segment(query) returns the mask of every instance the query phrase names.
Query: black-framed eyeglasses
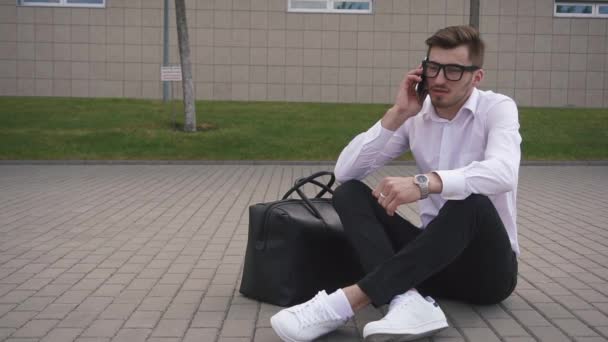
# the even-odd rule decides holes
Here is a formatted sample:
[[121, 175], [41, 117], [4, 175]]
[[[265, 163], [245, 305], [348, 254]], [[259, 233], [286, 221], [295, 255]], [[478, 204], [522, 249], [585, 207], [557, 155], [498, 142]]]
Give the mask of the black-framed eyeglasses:
[[444, 75], [447, 80], [454, 81], [459, 81], [462, 77], [465, 71], [473, 72], [480, 69], [480, 67], [474, 65], [470, 66], [466, 66], [455, 64], [442, 64], [426, 60], [422, 62], [424, 76], [430, 78], [434, 78], [438, 76], [439, 72], [443, 69]]

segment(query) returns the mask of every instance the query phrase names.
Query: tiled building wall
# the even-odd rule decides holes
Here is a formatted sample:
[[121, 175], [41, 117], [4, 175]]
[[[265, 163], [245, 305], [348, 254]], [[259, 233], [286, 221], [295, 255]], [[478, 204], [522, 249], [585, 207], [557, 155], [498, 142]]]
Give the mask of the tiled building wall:
[[[287, 0], [189, 0], [188, 5], [188, 20], [197, 99], [351, 102], [391, 102], [398, 84], [406, 70], [418, 64], [425, 53], [424, 40], [439, 27], [468, 23], [469, 0], [375, 0], [373, 15], [287, 13]], [[162, 0], [108, 0], [106, 9], [18, 7], [13, 0], [0, 0], [0, 95], [161, 98], [162, 94], [159, 69], [162, 61]], [[487, 77], [482, 86], [514, 96], [521, 105], [547, 105], [608, 106], [608, 53], [606, 45], [607, 19], [557, 19], [552, 16], [553, 0], [482, 0], [480, 26], [488, 45], [486, 60]], [[173, 11], [171, 14], [171, 63], [178, 63]]]
[[[287, 0], [196, 0], [187, 2], [189, 29], [197, 99], [321, 101], [338, 102], [391, 102], [395, 88], [405, 71], [424, 57], [424, 38], [439, 27], [467, 22], [468, 14], [466, 0], [376, 0], [373, 15], [287, 13]], [[6, 95], [135, 97], [158, 98], [162, 96], [159, 68], [162, 60], [162, 0], [107, 0], [107, 9], [78, 9], [16, 6], [14, 0], [0, 0], [0, 93]], [[173, 11], [171, 14], [171, 58], [173, 63], [178, 63]]]
[[608, 18], [553, 18], [553, 0], [481, 0], [480, 28], [488, 45], [485, 67], [488, 71], [483, 87], [494, 89], [514, 97], [519, 105], [528, 106], [565, 106], [608, 107]]

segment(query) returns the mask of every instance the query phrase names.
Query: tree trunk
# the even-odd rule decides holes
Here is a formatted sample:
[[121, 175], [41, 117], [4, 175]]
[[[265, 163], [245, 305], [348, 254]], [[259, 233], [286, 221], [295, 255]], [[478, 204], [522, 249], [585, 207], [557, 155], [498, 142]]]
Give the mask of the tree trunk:
[[192, 68], [191, 64], [189, 39], [187, 26], [185, 0], [175, 0], [176, 24], [177, 28], [179, 49], [182, 74], [183, 97], [185, 114], [184, 125], [184, 131], [189, 132], [196, 132], [196, 117], [194, 93], [194, 88], [192, 76]]

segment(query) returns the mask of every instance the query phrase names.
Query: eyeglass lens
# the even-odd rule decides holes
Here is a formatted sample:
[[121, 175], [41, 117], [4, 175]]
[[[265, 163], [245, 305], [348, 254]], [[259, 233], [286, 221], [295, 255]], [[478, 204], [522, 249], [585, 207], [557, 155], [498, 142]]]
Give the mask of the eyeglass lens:
[[425, 76], [431, 78], [437, 77], [442, 68], [443, 69], [445, 78], [452, 81], [457, 81], [461, 79], [465, 69], [464, 67], [455, 65], [443, 65], [438, 63], [432, 62], [426, 62], [425, 72]]

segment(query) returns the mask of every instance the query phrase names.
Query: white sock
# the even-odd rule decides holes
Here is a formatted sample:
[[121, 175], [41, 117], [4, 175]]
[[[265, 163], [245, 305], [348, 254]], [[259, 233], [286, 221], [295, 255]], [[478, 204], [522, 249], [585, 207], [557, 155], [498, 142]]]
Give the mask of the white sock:
[[342, 289], [339, 289], [327, 296], [328, 303], [333, 310], [342, 318], [345, 319], [353, 317], [354, 313], [350, 304], [347, 298]]

